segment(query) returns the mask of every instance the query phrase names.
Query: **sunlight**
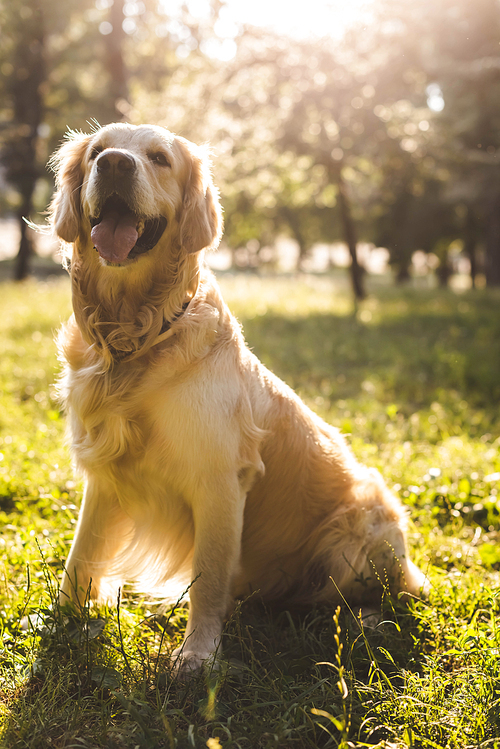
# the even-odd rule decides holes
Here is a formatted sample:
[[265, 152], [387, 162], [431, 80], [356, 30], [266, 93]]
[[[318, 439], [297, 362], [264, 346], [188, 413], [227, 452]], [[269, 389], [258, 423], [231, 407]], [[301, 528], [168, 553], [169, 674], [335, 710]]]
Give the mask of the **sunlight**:
[[444, 109], [445, 103], [442, 92], [441, 87], [436, 83], [432, 83], [427, 86], [426, 90], [427, 98], [427, 103], [430, 109], [434, 112], [440, 112]]
[[[307, 4], [307, 12], [305, 12], [304, 5], [300, 3], [285, 4], [279, 0], [253, 0], [252, 4], [244, 0], [227, 0], [222, 16], [236, 24], [247, 24], [270, 29], [288, 36], [299, 38], [323, 37], [327, 36], [337, 39], [341, 38], [348, 27], [361, 20], [366, 7], [370, 4], [370, 0], [352, 0], [348, 3], [343, 0], [309, 0]], [[192, 0], [198, 4], [204, 0]]]
[[[236, 45], [235, 40], [242, 26], [246, 25], [269, 30], [282, 35], [301, 40], [327, 37], [339, 41], [349, 27], [362, 22], [374, 0], [352, 0], [348, 3], [343, 0], [308, 0], [306, 14], [303, 5], [296, 3], [286, 5], [280, 0], [253, 0], [252, 4], [244, 0], [227, 0], [220, 9], [214, 28], [217, 37], [204, 41], [204, 53], [223, 61], [232, 59], [236, 53]], [[191, 17], [200, 21], [209, 20], [213, 12], [211, 0], [159, 0], [172, 20], [182, 15], [183, 9], [187, 10]], [[187, 56], [190, 51], [187, 47], [183, 54], [182, 44], [179, 56]], [[102, 3], [108, 0], [98, 0]]]

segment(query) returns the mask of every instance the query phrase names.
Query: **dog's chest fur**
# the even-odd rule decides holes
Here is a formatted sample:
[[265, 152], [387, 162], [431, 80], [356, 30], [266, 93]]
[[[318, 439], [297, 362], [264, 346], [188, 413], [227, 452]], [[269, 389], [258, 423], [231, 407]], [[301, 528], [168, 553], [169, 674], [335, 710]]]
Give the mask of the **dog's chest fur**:
[[103, 372], [98, 363], [88, 366], [88, 353], [81, 357], [82, 341], [76, 325], [72, 332], [74, 353], [66, 343], [64, 354], [69, 362], [62, 383], [62, 391], [68, 408], [70, 440], [77, 465], [86, 475], [94, 475], [112, 486], [123, 505], [137, 504], [137, 498], [167, 497], [193, 497], [198, 490], [203, 475], [212, 475], [229, 462], [245, 476], [247, 490], [255, 475], [263, 470], [258, 449], [262, 437], [250, 414], [242, 421], [242, 382], [237, 378], [229, 378], [219, 362], [227, 359], [227, 347], [234, 349], [234, 358], [239, 356], [239, 343], [235, 341], [226, 342], [226, 356], [219, 357], [216, 349], [186, 368], [180, 365], [174, 354], [152, 357], [147, 367], [140, 361], [133, 365], [119, 365], [111, 372]]

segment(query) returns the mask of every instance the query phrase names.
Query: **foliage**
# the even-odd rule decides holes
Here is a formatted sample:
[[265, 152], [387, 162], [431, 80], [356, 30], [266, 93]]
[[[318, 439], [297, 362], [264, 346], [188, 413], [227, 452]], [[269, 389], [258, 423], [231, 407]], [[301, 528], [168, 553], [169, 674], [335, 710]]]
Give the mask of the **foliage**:
[[[237, 265], [246, 256], [253, 265], [267, 258], [278, 236], [292, 236], [299, 248], [299, 266], [316, 242], [346, 241], [350, 249], [355, 289], [362, 297], [363, 275], [356, 267], [358, 239], [387, 247], [398, 280], [408, 280], [412, 254], [417, 248], [437, 256], [443, 285], [450, 275], [450, 248], [460, 248], [470, 261], [472, 278], [483, 272], [489, 286], [500, 284], [500, 184], [498, 178], [498, 91], [500, 11], [496, 0], [441, 0], [423, 11], [421, 0], [378, 0], [372, 5], [370, 22], [354, 27], [340, 39], [289, 39], [276, 32], [225, 23], [225, 4], [215, 0], [200, 3], [165, 5], [152, 1], [69, 0], [62, 5], [54, 0], [0, 0], [0, 17], [3, 32], [0, 47], [0, 133], [3, 143], [1, 181], [11, 180], [1, 199], [2, 212], [15, 209], [30, 215], [32, 206], [21, 207], [21, 192], [30, 193], [36, 210], [45, 210], [53, 180], [43, 167], [67, 128], [86, 129], [93, 118], [103, 124], [120, 117], [135, 123], [152, 120], [196, 141], [210, 140], [217, 155], [217, 178], [224, 196], [227, 240]], [[19, 160], [20, 151], [29, 147], [29, 159]]]
[[[498, 369], [500, 363], [499, 296], [490, 291], [461, 294], [371, 287], [372, 295], [354, 311], [342, 277], [261, 278], [247, 275], [222, 277], [223, 294], [244, 325], [248, 342], [265, 363], [297, 389], [313, 408], [348, 434], [358, 458], [381, 469], [412, 511], [411, 543], [414, 559], [430, 575], [433, 586], [429, 602], [400, 603], [386, 598], [381, 622], [360, 622], [356, 611], [324, 609], [301, 612], [269, 611], [250, 599], [239, 606], [227, 624], [220, 670], [181, 683], [172, 675], [167, 655], [181, 638], [187, 612], [179, 607], [159, 613], [124, 590], [120, 605], [109, 609], [86, 607], [77, 618], [55, 606], [57, 584], [73, 531], [82, 486], [72, 473], [64, 437], [64, 423], [52, 386], [57, 370], [52, 333], [69, 313], [68, 279], [1, 287], [0, 338], [4, 355], [0, 363], [0, 515], [2, 520], [0, 618], [3, 646], [0, 656], [0, 747], [16, 748], [77, 747], [121, 749], [140, 747], [323, 747], [416, 747], [456, 749], [500, 746], [499, 530], [500, 424]], [[21, 630], [20, 621], [29, 614], [31, 629]]]

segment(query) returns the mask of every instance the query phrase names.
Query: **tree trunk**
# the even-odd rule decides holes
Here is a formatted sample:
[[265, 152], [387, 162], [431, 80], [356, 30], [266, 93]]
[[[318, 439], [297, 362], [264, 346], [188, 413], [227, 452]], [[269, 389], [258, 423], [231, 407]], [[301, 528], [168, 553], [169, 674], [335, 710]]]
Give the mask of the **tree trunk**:
[[406, 256], [403, 258], [398, 258], [397, 265], [397, 270], [395, 279], [397, 285], [402, 285], [409, 282], [411, 278], [410, 272], [411, 258], [407, 258]]
[[357, 240], [355, 227], [351, 211], [350, 203], [342, 173], [342, 168], [339, 167], [336, 175], [336, 179], [338, 188], [338, 202], [343, 230], [344, 240], [348, 247], [351, 260], [350, 272], [353, 290], [356, 300], [362, 300], [367, 296], [364, 287], [364, 268], [359, 264], [357, 254]]
[[123, 43], [126, 35], [123, 29], [124, 13], [124, 0], [115, 0], [111, 6], [109, 18], [112, 29], [111, 33], [106, 37], [108, 66], [110, 77], [109, 92], [113, 110], [112, 116], [115, 121], [127, 120], [127, 113], [129, 106], [128, 76], [123, 54]]
[[31, 208], [31, 197], [28, 202], [24, 204], [22, 209], [18, 214], [18, 219], [20, 228], [21, 238], [19, 248], [14, 267], [14, 280], [21, 281], [29, 275], [31, 257], [33, 253], [33, 244], [29, 236], [28, 230], [28, 226], [23, 218], [29, 215]]
[[445, 288], [448, 286], [449, 280], [452, 274], [452, 270], [450, 266], [449, 257], [449, 252], [447, 248], [443, 252], [440, 260], [440, 264], [436, 271], [440, 287]]
[[296, 271], [301, 271], [303, 260], [307, 257], [310, 247], [302, 230], [298, 212], [288, 206], [284, 206], [281, 212], [299, 247], [299, 254], [297, 258]]
[[24, 218], [29, 218], [33, 209], [33, 195], [39, 174], [36, 151], [39, 127], [43, 121], [44, 106], [42, 88], [45, 78], [44, 43], [44, 20], [42, 6], [39, 0], [33, 0], [25, 6], [29, 12], [22, 20], [16, 45], [14, 73], [9, 83], [9, 92], [12, 98], [13, 110], [12, 135], [6, 139], [3, 155], [7, 179], [18, 189], [22, 199], [18, 217], [21, 233], [21, 240], [15, 264], [14, 274], [15, 280], [21, 280], [29, 274], [30, 259], [33, 249]]
[[477, 256], [477, 228], [476, 219], [472, 208], [468, 207], [465, 221], [464, 232], [464, 252], [469, 259], [470, 265], [470, 272], [472, 284], [472, 288], [475, 288], [478, 269]]

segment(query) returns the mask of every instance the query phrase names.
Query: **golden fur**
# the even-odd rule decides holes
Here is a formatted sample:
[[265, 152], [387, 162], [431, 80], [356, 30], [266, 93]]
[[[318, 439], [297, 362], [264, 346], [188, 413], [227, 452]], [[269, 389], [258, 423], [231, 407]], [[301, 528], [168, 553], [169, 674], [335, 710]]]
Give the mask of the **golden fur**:
[[[265, 368], [247, 348], [239, 326], [222, 299], [214, 277], [203, 263], [203, 249], [217, 246], [221, 232], [221, 214], [205, 151], [161, 128], [117, 124], [88, 135], [73, 134], [54, 157], [59, 187], [52, 206], [52, 223], [70, 253], [74, 315], [60, 333], [59, 344], [64, 367], [61, 391], [67, 408], [72, 452], [86, 483], [82, 507], [61, 590], [62, 599], [82, 600], [90, 589], [92, 597], [112, 598], [121, 580], [133, 580], [158, 591], [171, 579], [191, 582], [189, 620], [181, 653], [183, 669], [196, 668], [217, 649], [224, 619], [234, 597], [257, 591], [265, 598], [305, 603], [348, 600], [362, 605], [380, 597], [383, 583], [395, 592], [420, 593], [426, 578], [409, 560], [406, 547], [406, 512], [377, 472], [358, 464], [339, 432], [310, 411], [288, 387]], [[100, 154], [110, 148], [133, 156], [137, 165], [128, 193], [140, 220], [162, 214], [169, 222], [157, 245], [139, 257], [117, 264], [102, 259], [92, 246], [90, 219], [101, 199], [96, 167]], [[165, 155], [168, 165], [151, 160], [158, 151]]]

